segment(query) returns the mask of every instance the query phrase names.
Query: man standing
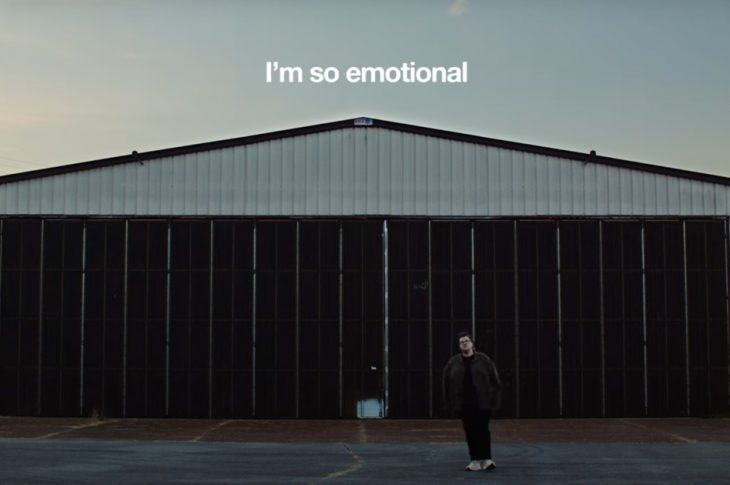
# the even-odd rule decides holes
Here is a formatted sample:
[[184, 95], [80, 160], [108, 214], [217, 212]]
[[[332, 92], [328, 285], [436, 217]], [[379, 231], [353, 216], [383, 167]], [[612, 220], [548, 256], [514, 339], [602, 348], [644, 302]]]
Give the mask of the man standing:
[[457, 336], [460, 353], [450, 358], [443, 370], [442, 383], [442, 391], [446, 409], [457, 414], [461, 418], [468, 445], [471, 462], [466, 466], [467, 471], [490, 470], [497, 466], [491, 458], [491, 437], [489, 425], [492, 410], [499, 406], [501, 382], [495, 364], [486, 354], [475, 351], [474, 342], [470, 334], [462, 331]]

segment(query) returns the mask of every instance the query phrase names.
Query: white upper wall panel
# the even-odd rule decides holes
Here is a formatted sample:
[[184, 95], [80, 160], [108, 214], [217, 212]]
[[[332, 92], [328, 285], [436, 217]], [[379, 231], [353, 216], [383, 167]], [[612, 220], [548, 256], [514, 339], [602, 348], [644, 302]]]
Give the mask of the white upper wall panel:
[[353, 127], [285, 137], [241, 145], [92, 168], [0, 183], [0, 215], [218, 216], [338, 216], [367, 215], [434, 216], [730, 216], [730, 185], [547, 155], [377, 127]]

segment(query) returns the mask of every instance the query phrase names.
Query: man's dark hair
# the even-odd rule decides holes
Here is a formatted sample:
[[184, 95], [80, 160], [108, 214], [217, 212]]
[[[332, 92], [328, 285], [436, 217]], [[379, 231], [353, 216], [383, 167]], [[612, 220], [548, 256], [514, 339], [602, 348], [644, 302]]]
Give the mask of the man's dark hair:
[[470, 332], [463, 331], [456, 334], [456, 336], [457, 343], [459, 342], [462, 337], [467, 337], [473, 342], [475, 341], [470, 333]]

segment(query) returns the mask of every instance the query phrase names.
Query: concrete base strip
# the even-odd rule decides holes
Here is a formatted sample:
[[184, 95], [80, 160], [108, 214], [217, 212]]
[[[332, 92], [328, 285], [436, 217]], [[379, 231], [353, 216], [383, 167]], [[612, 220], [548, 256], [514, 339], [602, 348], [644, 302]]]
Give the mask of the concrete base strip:
[[41, 436], [35, 439], [46, 439], [54, 437], [62, 434], [81, 429], [101, 426], [101, 425], [114, 423], [120, 421], [119, 419], [111, 419], [109, 420], [95, 420], [88, 423], [83, 424], [69, 427], [67, 429], [60, 431], [51, 433]]
[[665, 433], [669, 436], [679, 441], [689, 443], [697, 443], [698, 441], [693, 439], [689, 439], [673, 433]]
[[655, 433], [667, 436], [671, 438], [676, 441], [687, 443], [696, 443], [699, 441], [692, 439], [686, 438], [675, 433], [668, 432], [652, 427], [647, 426], [642, 424], [630, 421], [624, 421], [627, 425], [646, 430], [651, 433]]
[[357, 441], [360, 443], [367, 443], [367, 436], [364, 423], [361, 419], [359, 422], [358, 420], [357, 437]]
[[232, 420], [228, 420], [217, 424], [214, 426], [208, 429], [198, 436], [188, 441], [192, 442], [196, 442], [199, 441], [207, 435], [212, 432], [217, 430], [230, 423], [234, 421]]
[[346, 450], [355, 461], [355, 464], [351, 466], [346, 469], [336, 472], [334, 472], [326, 476], [325, 479], [334, 479], [339, 478], [349, 473], [359, 470], [364, 465], [364, 460], [353, 450], [347, 445], [343, 445]]

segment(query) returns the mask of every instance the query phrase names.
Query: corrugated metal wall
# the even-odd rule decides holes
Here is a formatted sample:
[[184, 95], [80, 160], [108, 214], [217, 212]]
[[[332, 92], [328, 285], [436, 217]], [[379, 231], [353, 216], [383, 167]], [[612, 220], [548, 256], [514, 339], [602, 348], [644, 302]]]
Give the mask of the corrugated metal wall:
[[496, 359], [505, 383], [503, 417], [700, 415], [730, 408], [730, 332], [728, 314], [728, 225], [730, 186], [376, 127], [328, 131], [0, 184], [0, 414], [217, 417], [442, 417], [439, 380], [442, 363], [455, 351], [453, 334], [471, 328], [481, 346]]
[[441, 367], [456, 350], [454, 333], [471, 329], [479, 347], [494, 358], [504, 382], [503, 417], [682, 416], [726, 412], [730, 407], [727, 219], [542, 220], [322, 219], [125, 219], [0, 218], [0, 415], [92, 415], [148, 417], [378, 417], [423, 418], [444, 416], [440, 388]]
[[0, 210], [3, 214], [124, 215], [238, 215], [263, 216], [318, 215], [497, 216], [548, 215], [577, 216], [690, 215], [723, 216], [730, 215], [730, 186], [621, 168], [374, 127], [341, 129], [245, 145], [14, 182], [0, 185]]

